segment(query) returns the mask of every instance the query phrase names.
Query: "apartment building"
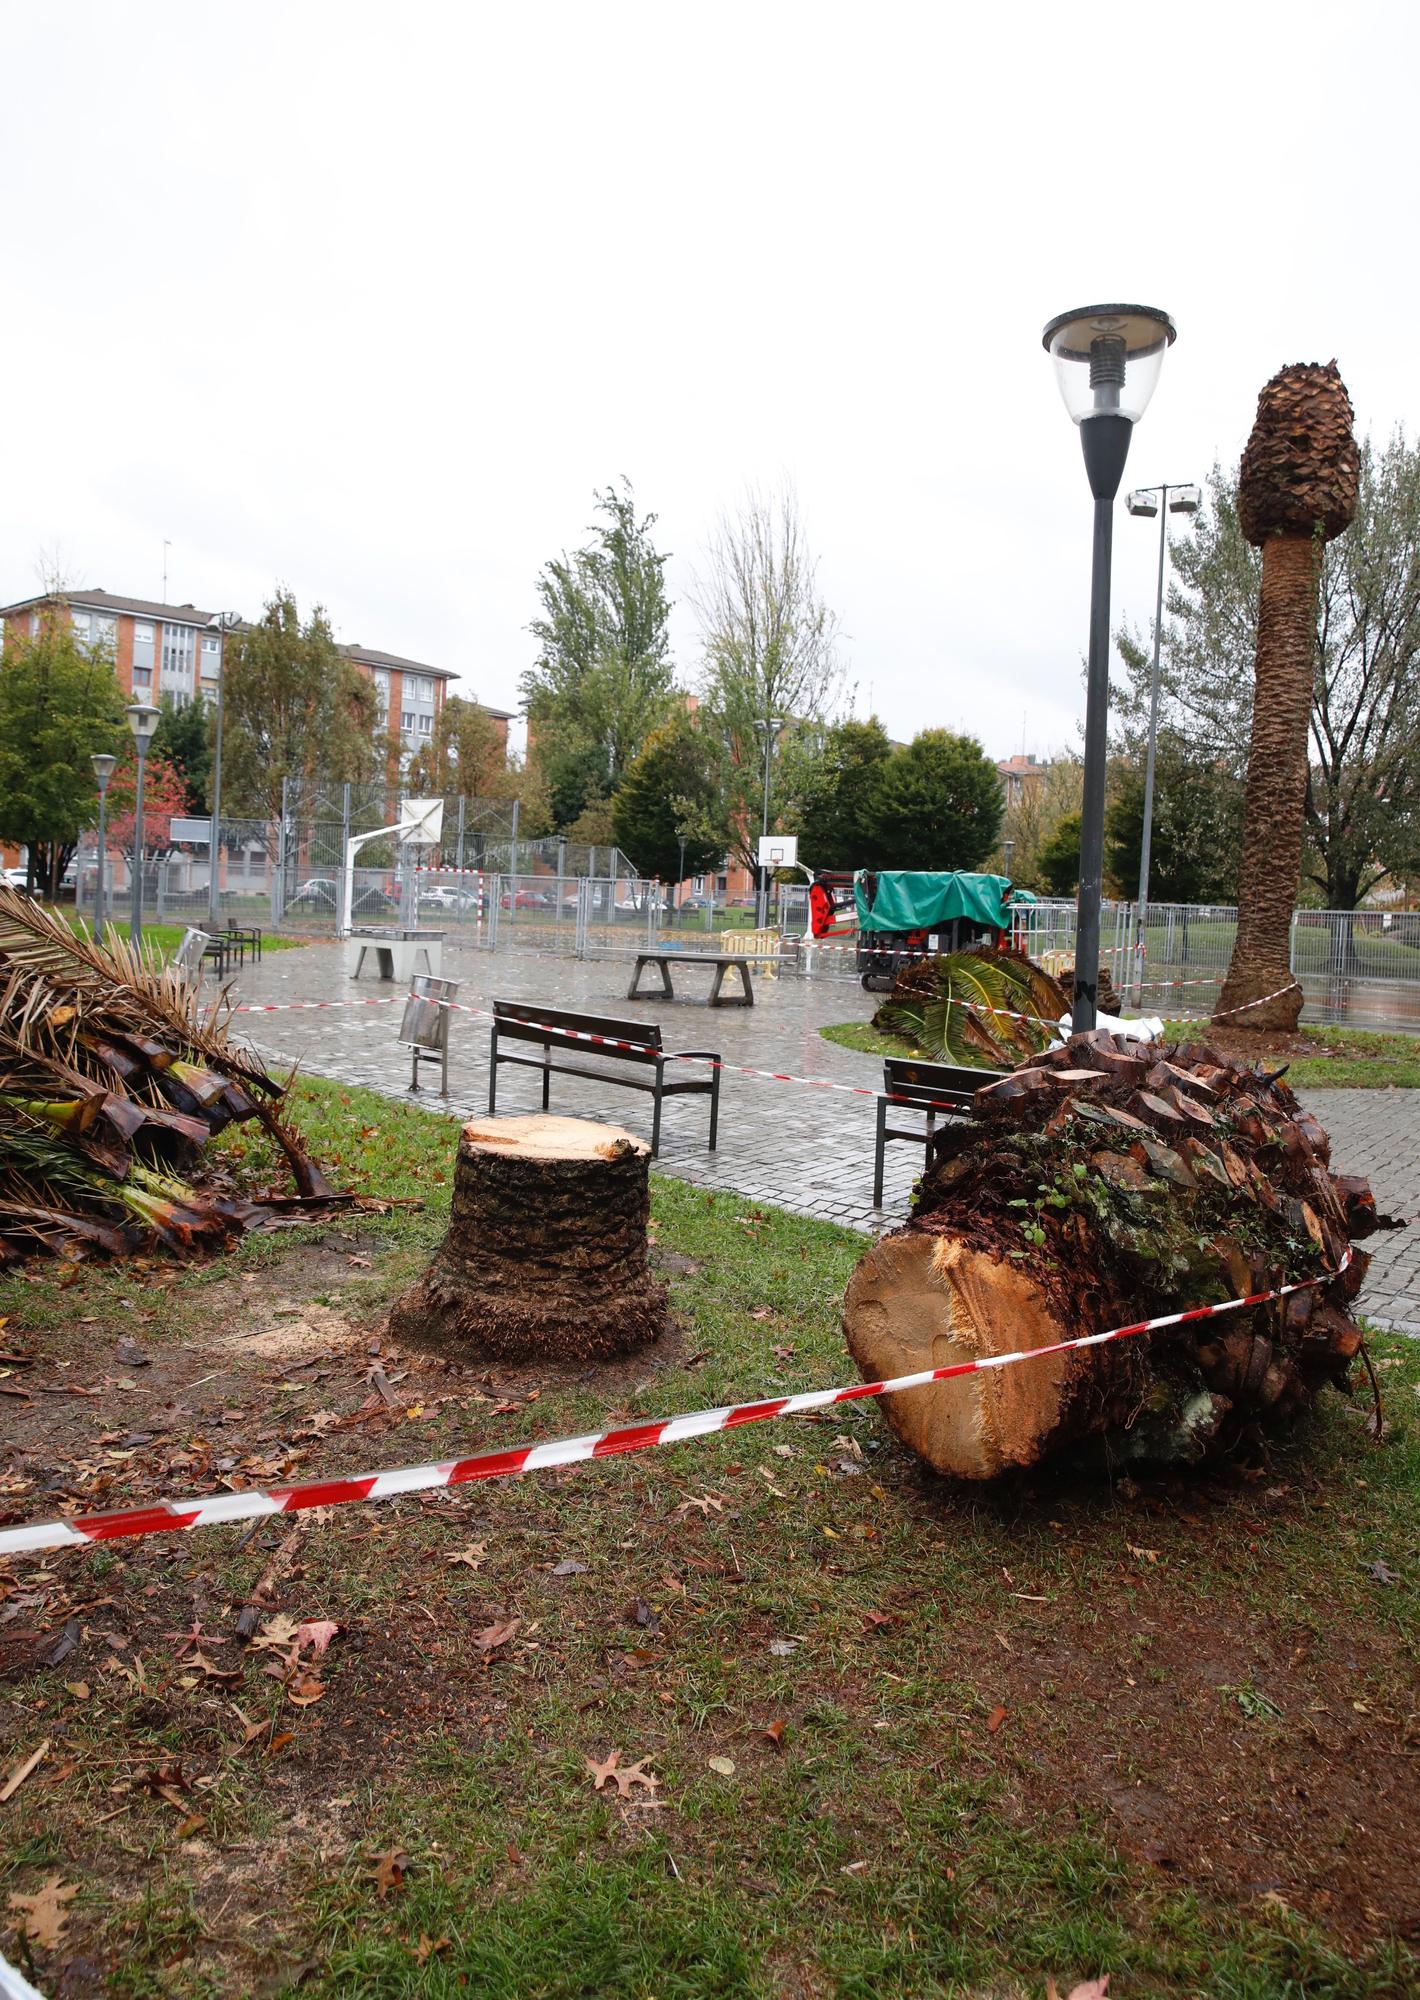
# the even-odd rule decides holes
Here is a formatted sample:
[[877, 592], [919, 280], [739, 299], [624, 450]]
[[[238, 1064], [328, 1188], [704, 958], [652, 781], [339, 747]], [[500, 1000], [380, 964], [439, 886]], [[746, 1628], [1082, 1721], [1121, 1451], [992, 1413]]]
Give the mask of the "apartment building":
[[[222, 640], [216, 614], [189, 603], [174, 605], [94, 589], [47, 593], [0, 608], [0, 642], [15, 634], [36, 634], [46, 618], [67, 617], [78, 640], [109, 649], [124, 697], [159, 702], [168, 694], [181, 704], [198, 696], [215, 701], [220, 684]], [[403, 763], [430, 739], [455, 671], [354, 644], [341, 649], [374, 686], [383, 730], [398, 729]], [[485, 707], [505, 747], [511, 712]]]
[[1007, 808], [1019, 805], [1040, 786], [1050, 768], [1050, 760], [1040, 760], [1033, 754], [1015, 753], [1009, 758], [998, 762], [996, 767], [1001, 781]]

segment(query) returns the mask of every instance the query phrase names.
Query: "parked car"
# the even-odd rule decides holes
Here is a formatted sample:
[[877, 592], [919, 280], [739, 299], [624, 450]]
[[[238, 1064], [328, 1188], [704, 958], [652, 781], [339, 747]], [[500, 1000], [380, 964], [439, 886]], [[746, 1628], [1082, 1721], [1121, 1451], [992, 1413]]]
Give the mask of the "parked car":
[[714, 899], [707, 894], [693, 894], [682, 899], [677, 907], [682, 913], [701, 912], [713, 909], [717, 906]]
[[[287, 910], [297, 912], [304, 910], [324, 914], [335, 914], [339, 905], [339, 886], [332, 878], [311, 878], [287, 902]], [[365, 917], [390, 915], [396, 913], [398, 906], [380, 890], [370, 886], [355, 889], [352, 905], [352, 915]]]
[[3, 879], [6, 885], [14, 889], [24, 890], [27, 882], [27, 868], [23, 865], [4, 868], [3, 873]]
[[550, 910], [555, 907], [554, 897], [547, 892], [531, 889], [520, 889], [514, 894], [505, 890], [501, 898], [501, 907], [506, 910], [511, 909], [527, 909]]
[[468, 913], [475, 913], [479, 910], [482, 899], [478, 891], [441, 885], [421, 891], [418, 900], [418, 907], [422, 910]]

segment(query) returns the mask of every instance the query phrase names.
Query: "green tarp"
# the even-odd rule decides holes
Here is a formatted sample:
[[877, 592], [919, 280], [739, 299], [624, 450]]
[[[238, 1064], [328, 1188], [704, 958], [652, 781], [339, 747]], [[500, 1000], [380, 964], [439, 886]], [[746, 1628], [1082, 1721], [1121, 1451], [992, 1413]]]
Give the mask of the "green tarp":
[[861, 932], [930, 930], [960, 918], [998, 929], [1009, 929], [1008, 903], [1012, 886], [1009, 878], [986, 874], [883, 870], [856, 872], [854, 879], [854, 895]]

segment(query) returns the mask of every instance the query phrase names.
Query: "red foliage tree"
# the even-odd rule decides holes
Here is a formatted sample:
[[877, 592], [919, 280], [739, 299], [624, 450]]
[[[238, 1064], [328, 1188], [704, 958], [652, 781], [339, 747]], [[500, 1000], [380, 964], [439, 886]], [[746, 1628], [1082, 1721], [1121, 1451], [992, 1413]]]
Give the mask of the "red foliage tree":
[[[188, 789], [181, 772], [162, 751], [150, 754], [146, 761], [144, 787], [144, 855], [149, 861], [172, 852], [171, 823], [174, 816], [184, 816], [192, 810]], [[136, 751], [127, 747], [111, 782], [107, 822], [107, 839], [110, 846], [132, 858], [135, 830]]]

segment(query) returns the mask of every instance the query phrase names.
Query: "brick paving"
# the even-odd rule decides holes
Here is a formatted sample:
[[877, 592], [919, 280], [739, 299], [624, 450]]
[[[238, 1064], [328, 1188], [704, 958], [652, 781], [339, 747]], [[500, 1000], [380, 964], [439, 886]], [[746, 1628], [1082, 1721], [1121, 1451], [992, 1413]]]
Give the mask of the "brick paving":
[[[906, 1143], [888, 1146], [883, 1209], [871, 1207], [874, 1099], [730, 1074], [722, 1078], [720, 1140], [714, 1155], [704, 1149], [709, 1106], [703, 1097], [665, 1102], [659, 1171], [870, 1234], [896, 1225], [905, 1215], [923, 1153]], [[818, 1029], [835, 1021], [867, 1018], [874, 1003], [851, 978], [755, 977], [755, 1008], [708, 1008], [692, 999], [627, 1001], [628, 960], [573, 958], [516, 948], [490, 952], [452, 945], [445, 950], [444, 975], [459, 981], [459, 1002], [486, 1007], [494, 996], [660, 1022], [667, 1048], [715, 1049], [727, 1061], [873, 1088], [882, 1078], [878, 1060], [823, 1040]], [[300, 1061], [304, 1069], [398, 1097], [407, 1097], [411, 1058], [396, 1040], [401, 1008], [397, 1005], [250, 1017], [239, 1024], [268, 1057]], [[1369, 1175], [1381, 1210], [1408, 1217], [1420, 1213], [1420, 1092], [1321, 1089], [1300, 1094], [1331, 1134], [1336, 1167]], [[235, 997], [246, 1003], [374, 997], [394, 991], [369, 975], [357, 982], [345, 978], [339, 946], [317, 944], [273, 955], [238, 975]], [[1374, 1258], [1363, 1296], [1363, 1308], [1376, 1322], [1420, 1337], [1420, 1230], [1419, 1226], [1374, 1239]], [[451, 1029], [449, 1110], [462, 1117], [487, 1110], [488, 1023], [455, 1013]], [[553, 1109], [610, 1120], [649, 1136], [651, 1103], [638, 1093], [560, 1076], [553, 1081]], [[500, 1069], [497, 1108], [510, 1113], [538, 1108], [541, 1083], [530, 1071]], [[421, 1097], [433, 1107], [443, 1107], [426, 1068]], [[689, 990], [704, 994], [703, 976]]]

